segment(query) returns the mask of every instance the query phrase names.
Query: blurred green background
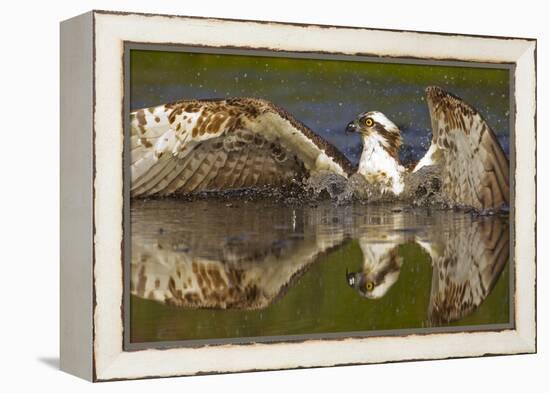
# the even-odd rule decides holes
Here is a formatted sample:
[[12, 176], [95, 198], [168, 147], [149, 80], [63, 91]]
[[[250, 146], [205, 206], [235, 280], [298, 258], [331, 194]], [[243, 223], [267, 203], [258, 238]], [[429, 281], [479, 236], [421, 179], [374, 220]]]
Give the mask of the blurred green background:
[[423, 90], [430, 85], [437, 85], [459, 96], [478, 109], [496, 133], [505, 153], [509, 153], [509, 70], [503, 69], [425, 65], [378, 63], [358, 61], [328, 60], [179, 52], [130, 50], [130, 101], [132, 110], [191, 98], [257, 97], [267, 99], [282, 107], [341, 150], [353, 162], [357, 163], [361, 149], [359, 136], [344, 133], [345, 126], [361, 112], [376, 110], [383, 112], [402, 129], [405, 142], [402, 154], [404, 159], [419, 159], [431, 141], [431, 127]]

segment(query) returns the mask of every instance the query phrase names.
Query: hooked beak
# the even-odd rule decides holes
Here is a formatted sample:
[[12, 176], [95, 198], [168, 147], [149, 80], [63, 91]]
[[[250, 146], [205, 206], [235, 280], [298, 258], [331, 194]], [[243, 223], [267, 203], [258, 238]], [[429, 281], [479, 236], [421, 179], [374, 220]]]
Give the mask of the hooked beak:
[[350, 273], [346, 268], [346, 280], [349, 286], [353, 288], [354, 287], [355, 287], [357, 281], [356, 277], [356, 273], [352, 272]]
[[346, 131], [347, 133], [356, 132], [357, 132], [357, 126], [355, 122], [353, 121], [347, 124], [345, 132]]

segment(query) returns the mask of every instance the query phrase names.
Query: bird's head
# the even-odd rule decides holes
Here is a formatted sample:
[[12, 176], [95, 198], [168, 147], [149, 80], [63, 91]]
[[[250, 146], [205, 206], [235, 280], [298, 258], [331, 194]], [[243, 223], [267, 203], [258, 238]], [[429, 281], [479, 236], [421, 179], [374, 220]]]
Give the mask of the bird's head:
[[356, 119], [350, 122], [346, 128], [346, 132], [350, 132], [359, 133], [362, 137], [364, 142], [371, 141], [380, 143], [391, 155], [397, 157], [398, 151], [402, 143], [401, 132], [399, 128], [381, 112], [375, 111], [360, 113]]
[[346, 271], [346, 280], [349, 286], [355, 289], [360, 295], [369, 299], [378, 299], [383, 297], [387, 292], [398, 280], [403, 259], [398, 254], [396, 246], [394, 249], [384, 255], [376, 261], [367, 261], [366, 259], [362, 270], [355, 272], [350, 272]]

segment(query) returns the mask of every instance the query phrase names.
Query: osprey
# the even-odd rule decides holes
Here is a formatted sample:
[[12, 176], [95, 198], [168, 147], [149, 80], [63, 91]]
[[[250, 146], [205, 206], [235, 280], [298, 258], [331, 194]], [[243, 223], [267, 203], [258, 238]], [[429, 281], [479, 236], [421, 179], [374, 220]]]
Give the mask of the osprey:
[[131, 197], [158, 196], [261, 187], [284, 187], [318, 175], [333, 174], [347, 179], [356, 172], [368, 183], [378, 186], [385, 193], [404, 199], [414, 179], [410, 175], [427, 166], [439, 168], [441, 191], [446, 198], [455, 203], [480, 209], [492, 208], [497, 209], [509, 202], [508, 162], [493, 132], [476, 110], [458, 98], [436, 87], [426, 89], [432, 123], [433, 135], [431, 147], [412, 171], [405, 168], [399, 160], [398, 152], [401, 145], [400, 129], [380, 112], [365, 112], [347, 126], [347, 130], [361, 133], [363, 141], [363, 151], [358, 170], [333, 146], [282, 109], [265, 100], [248, 98], [201, 100], [186, 100], [131, 112]]
[[[426, 92], [432, 126], [432, 139], [430, 148], [417, 164], [408, 169], [400, 161], [398, 152], [402, 142], [400, 129], [382, 113], [375, 111], [362, 113], [353, 121], [348, 124], [346, 131], [360, 133], [363, 141], [363, 149], [360, 160], [358, 172], [368, 184], [376, 185], [383, 194], [390, 194], [397, 197], [411, 197], [411, 184], [416, 184], [418, 180], [414, 175], [420, 173], [423, 168], [437, 166], [437, 177], [441, 183], [440, 191], [447, 200], [453, 203], [478, 209], [500, 209], [509, 203], [509, 163], [494, 133], [478, 112], [459, 98], [437, 87], [427, 87]], [[409, 188], [409, 196], [405, 191]]]

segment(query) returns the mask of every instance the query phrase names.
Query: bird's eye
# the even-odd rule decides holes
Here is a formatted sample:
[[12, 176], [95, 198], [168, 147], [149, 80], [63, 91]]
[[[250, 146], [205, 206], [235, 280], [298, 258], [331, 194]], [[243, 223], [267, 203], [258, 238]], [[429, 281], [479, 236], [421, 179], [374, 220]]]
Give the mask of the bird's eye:
[[371, 118], [367, 118], [365, 121], [365, 125], [368, 127], [371, 127], [374, 123], [372, 119]]
[[374, 283], [371, 281], [370, 281], [366, 283], [366, 290], [370, 292], [371, 291], [374, 289]]

